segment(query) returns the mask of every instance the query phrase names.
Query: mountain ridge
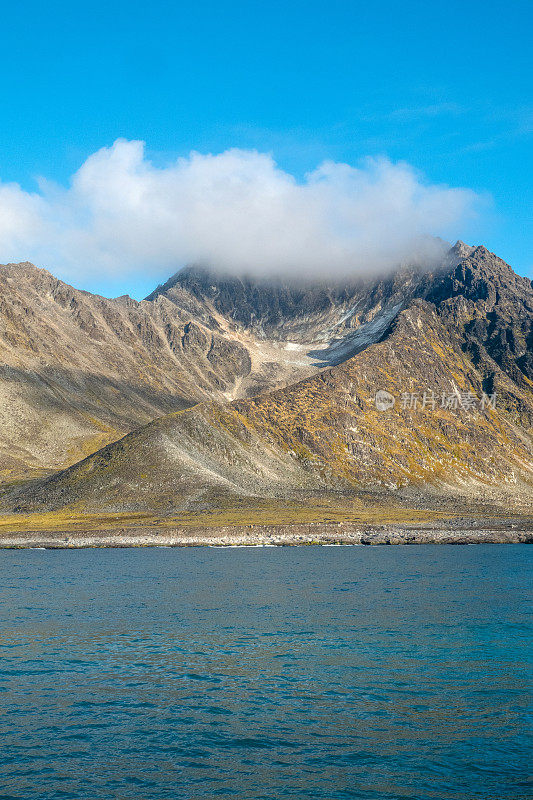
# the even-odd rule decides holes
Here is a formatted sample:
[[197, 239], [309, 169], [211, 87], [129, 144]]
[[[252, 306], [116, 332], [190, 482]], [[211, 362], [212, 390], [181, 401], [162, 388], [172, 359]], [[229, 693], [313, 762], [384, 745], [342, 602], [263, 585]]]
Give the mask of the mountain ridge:
[[[531, 323], [533, 292], [528, 284], [519, 281], [517, 297], [512, 286], [507, 295], [500, 286], [498, 299], [483, 285], [476, 290], [477, 301], [459, 294], [435, 304], [417, 297], [396, 314], [381, 338], [348, 359], [288, 386], [229, 403], [209, 401], [153, 422], [59, 474], [14, 494], [9, 501], [16, 511], [75, 509], [108, 513], [139, 512], [156, 509], [162, 514], [194, 513], [250, 499], [291, 499], [317, 494], [357, 496], [362, 492], [384, 492], [399, 499], [415, 489], [435, 498], [436, 494], [496, 502], [514, 509], [530, 509], [533, 480], [532, 432], [533, 398], [526, 373], [522, 389], [505, 370], [509, 357], [522, 358], [517, 336], [511, 349], [497, 352], [501, 365], [489, 354], [473, 363], [473, 344], [485, 347], [478, 330], [469, 327], [473, 311], [495, 313], [506, 325], [511, 303], [526, 310], [525, 322]], [[486, 277], [488, 250], [472, 252], [453, 279], [459, 281], [466, 269], [467, 295], [474, 278]], [[402, 407], [402, 395], [422, 397], [427, 392], [436, 398], [430, 407]], [[394, 399], [394, 408], [380, 411], [375, 402], [377, 391], [387, 391]], [[480, 406], [487, 389], [487, 368], [498, 403]], [[452, 398], [451, 406], [440, 406], [441, 398]], [[462, 409], [461, 397], [474, 404]]]
[[[33, 284], [33, 309], [7, 285], [5, 268], [0, 268], [0, 318], [12, 322], [19, 338], [0, 337], [3, 355], [10, 346], [12, 363], [4, 364], [1, 378], [11, 369], [25, 373], [18, 383], [25, 393], [31, 368], [56, 399], [52, 408], [64, 430], [64, 406], [86, 418], [93, 413], [101, 439], [84, 439], [70, 460], [106, 464], [97, 494], [102, 508], [113, 507], [104, 485], [113, 474], [102, 453], [119, 453], [127, 441], [128, 456], [144, 476], [142, 461], [129, 444], [173, 420], [199, 427], [193, 437], [182, 432], [182, 444], [172, 443], [175, 461], [162, 460], [170, 476], [163, 481], [155, 468], [154, 486], [164, 483], [167, 490], [149, 489], [133, 477], [115, 475], [117, 492], [136, 507], [126, 486], [165, 511], [216, 502], [208, 498], [222, 492], [225, 497], [268, 496], [309, 491], [346, 491], [379, 490], [404, 491], [408, 485], [440, 485], [449, 493], [459, 489], [438, 462], [469, 441], [466, 457], [448, 459], [470, 492], [494, 492], [501, 482], [507, 495], [528, 496], [533, 412], [531, 370], [533, 295], [532, 284], [483, 247], [472, 248], [459, 242], [451, 250], [447, 262], [436, 271], [407, 270], [369, 283], [358, 281], [324, 290], [324, 284], [291, 293], [278, 285], [269, 306], [264, 281], [256, 292], [252, 283], [238, 279], [243, 290], [235, 299], [235, 314], [224, 315], [232, 281], [219, 291], [211, 275], [190, 267], [141, 302], [123, 296], [112, 301], [76, 290], [28, 264], [10, 268]], [[439, 417], [430, 436], [426, 418], [400, 416], [395, 423], [397, 437], [417, 443], [399, 448], [385, 418], [372, 410], [373, 394], [380, 389], [397, 393], [433, 388], [427, 382], [434, 373], [438, 390], [497, 394], [499, 406], [494, 415], [478, 415], [477, 421]], [[57, 508], [87, 501], [87, 491], [75, 500], [71, 479], [83, 468], [59, 456], [49, 467], [68, 469], [12, 496], [11, 508], [47, 508], [55, 500]], [[68, 370], [46, 362], [57, 346], [54, 338], [64, 318], [84, 332], [83, 348], [77, 353], [78, 334], [59, 340], [68, 358]], [[45, 318], [40, 341], [23, 319], [35, 320], [40, 303], [61, 311]], [[237, 470], [206, 452], [194, 437], [204, 438], [236, 458]], [[378, 381], [385, 360], [391, 358], [390, 346], [402, 349], [403, 361], [395, 358], [396, 381]], [[357, 386], [357, 422], [345, 423], [346, 382]], [[255, 451], [225, 428], [226, 422], [254, 440]], [[191, 411], [154, 422], [149, 421], [197, 404]], [[32, 473], [22, 455], [18, 472], [25, 477]], [[28, 438], [26, 422], [22, 413], [18, 436]], [[280, 298], [290, 305], [279, 325]], [[3, 446], [13, 460], [15, 436]], [[41, 394], [36, 400], [42, 414], [50, 414]], [[422, 345], [425, 330], [433, 330], [433, 342]], [[404, 365], [419, 364], [414, 377]], [[72, 375], [78, 357], [81, 374]], [[120, 438], [141, 424], [140, 432]], [[50, 440], [57, 440], [57, 430], [51, 427]], [[94, 380], [86, 366], [95, 363]], [[98, 361], [109, 360], [98, 373]], [[310, 466], [302, 467], [310, 451]], [[506, 483], [506, 469], [514, 476]]]

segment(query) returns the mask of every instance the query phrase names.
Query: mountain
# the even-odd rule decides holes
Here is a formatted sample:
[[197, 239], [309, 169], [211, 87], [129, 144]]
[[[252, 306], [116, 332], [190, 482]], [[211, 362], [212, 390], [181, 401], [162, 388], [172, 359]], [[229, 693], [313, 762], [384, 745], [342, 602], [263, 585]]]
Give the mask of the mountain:
[[340, 285], [275, 281], [254, 281], [216, 275], [200, 268], [186, 268], [141, 303], [126, 296], [111, 300], [74, 289], [43, 270], [27, 263], [0, 265], [0, 479], [10, 480], [65, 467], [154, 418], [211, 398], [223, 402], [289, 384], [342, 360], [378, 338], [409, 299], [426, 291], [431, 279], [425, 271], [404, 270], [395, 276]]
[[56, 468], [73, 462], [153, 418], [184, 407], [219, 392], [250, 368], [246, 350], [236, 342], [230, 342], [215, 332], [205, 331], [162, 297], [155, 303], [139, 303], [126, 296], [111, 300], [74, 289], [30, 264], [0, 266], [0, 394], [1, 400], [0, 471], [4, 476], [23, 475], [33, 470]]
[[[100, 513], [155, 511], [163, 515], [198, 513], [264, 498], [302, 499], [333, 495], [351, 497], [366, 491], [401, 498], [446, 496], [490, 501], [506, 508], [531, 509], [533, 478], [533, 377], [531, 370], [533, 323], [533, 288], [531, 282], [514, 274], [509, 266], [482, 247], [470, 248], [458, 243], [446, 264], [434, 273], [406, 271], [368, 285], [299, 287], [274, 284], [270, 301], [267, 285], [227, 278], [217, 284], [215, 276], [189, 269], [156, 291], [148, 303], [168, 302], [182, 312], [185, 302], [195, 304], [198, 324], [256, 342], [291, 342], [322, 366], [330, 358], [333, 364], [294, 384], [228, 403], [213, 399], [154, 421], [64, 471], [11, 493], [8, 506], [15, 511], [58, 510], [67, 508]], [[233, 309], [227, 305], [233, 287], [240, 286]], [[385, 404], [376, 404], [377, 392], [385, 392]], [[339, 349], [348, 357], [339, 364]], [[315, 344], [320, 337], [322, 346], [317, 354]]]

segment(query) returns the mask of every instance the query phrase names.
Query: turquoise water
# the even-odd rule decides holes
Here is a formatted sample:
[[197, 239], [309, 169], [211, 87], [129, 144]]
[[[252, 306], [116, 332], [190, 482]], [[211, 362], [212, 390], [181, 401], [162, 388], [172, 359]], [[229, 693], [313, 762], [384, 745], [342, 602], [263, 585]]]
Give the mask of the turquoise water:
[[116, 800], [306, 798], [454, 800], [519, 800], [531, 796], [527, 785], [529, 688], [527, 606], [533, 547], [495, 546], [331, 547], [240, 549], [144, 549], [59, 551], [0, 551], [0, 798]]

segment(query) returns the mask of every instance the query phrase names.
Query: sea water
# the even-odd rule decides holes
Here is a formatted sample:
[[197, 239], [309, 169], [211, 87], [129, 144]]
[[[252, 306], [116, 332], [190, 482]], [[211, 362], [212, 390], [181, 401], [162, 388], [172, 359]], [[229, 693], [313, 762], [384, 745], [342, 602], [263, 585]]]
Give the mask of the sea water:
[[116, 800], [310, 798], [381, 800], [405, 798], [420, 800], [519, 800], [531, 796], [527, 784], [531, 639], [527, 613], [533, 550], [524, 545], [483, 545], [472, 547], [453, 546], [225, 549], [207, 548], [0, 551], [0, 798]]

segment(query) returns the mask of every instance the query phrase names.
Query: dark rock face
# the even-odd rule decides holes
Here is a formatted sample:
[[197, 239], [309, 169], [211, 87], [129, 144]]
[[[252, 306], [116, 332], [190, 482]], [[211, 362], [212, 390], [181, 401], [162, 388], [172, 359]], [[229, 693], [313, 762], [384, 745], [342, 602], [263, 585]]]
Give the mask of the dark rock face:
[[[531, 281], [516, 275], [508, 265], [483, 247], [478, 247], [453, 270], [437, 279], [426, 295], [426, 299], [435, 304], [437, 311], [452, 330], [462, 337], [464, 350], [470, 355], [475, 366], [483, 374], [488, 390], [492, 389], [506, 377], [528, 394], [533, 386], [533, 288]], [[513, 394], [512, 387], [501, 387], [505, 392]]]
[[204, 268], [188, 267], [177, 274], [146, 299], [151, 300], [163, 295], [180, 306], [183, 302], [184, 293], [192, 297], [201, 305], [209, 305], [214, 311], [242, 328], [259, 331], [264, 335], [279, 339], [295, 336], [304, 339], [312, 339], [317, 330], [321, 330], [328, 324], [336, 326], [343, 311], [348, 313], [344, 327], [356, 327], [365, 316], [395, 300], [404, 300], [416, 292], [416, 288], [424, 282], [426, 273], [414, 270], [405, 270], [397, 274], [376, 279], [355, 280], [343, 283], [305, 282], [304, 278], [297, 280], [243, 278], [216, 274]]

